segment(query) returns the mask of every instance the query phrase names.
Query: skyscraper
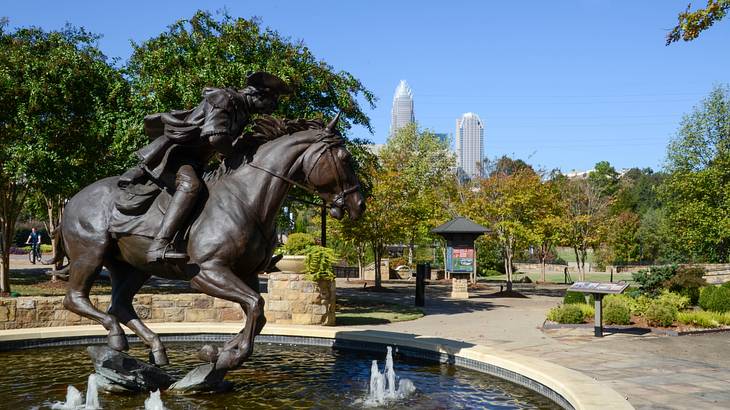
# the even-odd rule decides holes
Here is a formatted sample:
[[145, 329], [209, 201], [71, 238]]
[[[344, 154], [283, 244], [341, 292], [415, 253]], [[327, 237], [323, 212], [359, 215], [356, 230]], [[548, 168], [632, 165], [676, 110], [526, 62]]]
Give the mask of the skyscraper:
[[462, 174], [471, 178], [481, 175], [481, 165], [484, 154], [484, 127], [483, 123], [477, 114], [469, 112], [462, 115], [462, 117], [456, 120], [456, 130], [455, 147], [458, 171]]
[[391, 115], [390, 135], [396, 134], [397, 130], [415, 121], [412, 90], [411, 89], [405, 80], [401, 80], [394, 93]]

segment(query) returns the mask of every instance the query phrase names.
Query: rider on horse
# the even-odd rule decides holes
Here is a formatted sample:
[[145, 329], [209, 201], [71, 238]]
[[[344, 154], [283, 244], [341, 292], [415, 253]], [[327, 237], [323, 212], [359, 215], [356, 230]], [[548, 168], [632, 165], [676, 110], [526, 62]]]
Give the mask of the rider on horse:
[[135, 153], [140, 160], [138, 167], [132, 168], [120, 177], [119, 185], [123, 187], [133, 184], [147, 175], [169, 190], [174, 191], [157, 234], [147, 250], [146, 260], [150, 263], [165, 260], [187, 261], [187, 254], [171, 249], [171, 240], [180, 229], [195, 206], [202, 186], [201, 176], [205, 166], [216, 152], [228, 157], [235, 153], [234, 142], [249, 122], [252, 114], [269, 114], [274, 111], [279, 96], [288, 93], [289, 89], [283, 80], [273, 75], [260, 72], [247, 77], [247, 86], [242, 90], [227, 88], [204, 88], [202, 102], [193, 110], [148, 115], [145, 119], [145, 133], [155, 140]]

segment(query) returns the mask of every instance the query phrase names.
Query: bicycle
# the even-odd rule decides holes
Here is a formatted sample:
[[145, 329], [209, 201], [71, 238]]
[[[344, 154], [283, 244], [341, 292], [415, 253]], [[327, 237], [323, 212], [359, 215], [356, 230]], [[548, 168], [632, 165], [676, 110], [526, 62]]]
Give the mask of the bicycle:
[[28, 252], [29, 261], [33, 264], [37, 263], [36, 262], [36, 261], [41, 262], [42, 252], [40, 248], [40, 244], [34, 244], [36, 245], [31, 245], [31, 249], [29, 253]]

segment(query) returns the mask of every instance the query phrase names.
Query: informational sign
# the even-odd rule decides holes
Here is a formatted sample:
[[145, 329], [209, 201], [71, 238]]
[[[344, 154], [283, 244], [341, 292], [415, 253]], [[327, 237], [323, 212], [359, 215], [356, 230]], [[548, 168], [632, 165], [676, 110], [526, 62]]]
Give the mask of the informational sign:
[[473, 271], [475, 261], [473, 248], [455, 248], [449, 247], [447, 251], [447, 270], [451, 272], [464, 273], [469, 273]]
[[576, 282], [568, 288], [569, 291], [573, 291], [585, 293], [604, 294], [620, 294], [629, 286], [628, 283], [615, 283], [593, 282]]

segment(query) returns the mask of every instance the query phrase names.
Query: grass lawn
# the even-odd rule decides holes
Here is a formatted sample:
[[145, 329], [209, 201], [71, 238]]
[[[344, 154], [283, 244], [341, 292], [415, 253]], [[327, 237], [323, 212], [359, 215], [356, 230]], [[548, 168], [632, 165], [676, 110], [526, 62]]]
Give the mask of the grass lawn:
[[[559, 257], [567, 262], [576, 262], [575, 252], [574, 252], [573, 248], [567, 247], [557, 247], [555, 250], [558, 257]], [[592, 249], [588, 249], [586, 257], [586, 263], [594, 263], [594, 255]]]
[[338, 297], [337, 301], [336, 318], [336, 324], [339, 326], [349, 326], [379, 324], [384, 324], [402, 321], [406, 321], [418, 319], [424, 315], [423, 311], [418, 308], [396, 304], [375, 301], [363, 298]]
[[[606, 282], [610, 281], [611, 275], [608, 273], [599, 272], [586, 273], [586, 281], [599, 282]], [[547, 282], [554, 283], [564, 283], [564, 274], [547, 272], [546, 277]], [[631, 273], [614, 273], [613, 278], [613, 282], [624, 281], [629, 283], [633, 283]], [[520, 272], [513, 275], [513, 280], [517, 280], [527, 275], [533, 282], [541, 280], [541, 275], [539, 272], [535, 273], [529, 273], [525, 274]], [[490, 276], [485, 279], [489, 280], [506, 280], [506, 275], [501, 275], [497, 276]], [[578, 281], [578, 274], [570, 274], [569, 280]]]

